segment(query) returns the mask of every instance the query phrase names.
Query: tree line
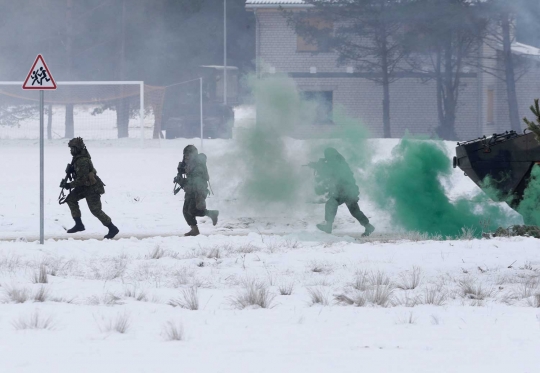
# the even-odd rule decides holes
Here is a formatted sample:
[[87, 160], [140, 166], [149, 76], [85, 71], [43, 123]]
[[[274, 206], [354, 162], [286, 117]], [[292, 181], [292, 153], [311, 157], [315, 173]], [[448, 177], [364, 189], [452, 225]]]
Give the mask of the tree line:
[[[463, 72], [468, 67], [475, 67], [504, 81], [506, 88], [510, 127], [518, 132], [521, 128], [516, 91], [516, 82], [527, 67], [527, 61], [511, 53], [511, 45], [516, 38], [540, 46], [540, 2], [535, 0], [311, 0], [304, 1], [312, 5], [308, 12], [294, 12], [282, 10], [297, 34], [314, 44], [324, 43], [338, 54], [338, 64], [354, 65], [359, 71], [373, 73], [370, 78], [382, 86], [383, 96], [382, 118], [384, 137], [391, 137], [390, 97], [391, 85], [406, 72], [415, 72], [434, 80], [436, 88], [438, 123], [435, 134], [444, 139], [456, 139], [455, 122]], [[494, 49], [494, 53], [478, 58], [481, 46]], [[491, 61], [500, 49], [499, 55], [503, 63], [501, 69]]]

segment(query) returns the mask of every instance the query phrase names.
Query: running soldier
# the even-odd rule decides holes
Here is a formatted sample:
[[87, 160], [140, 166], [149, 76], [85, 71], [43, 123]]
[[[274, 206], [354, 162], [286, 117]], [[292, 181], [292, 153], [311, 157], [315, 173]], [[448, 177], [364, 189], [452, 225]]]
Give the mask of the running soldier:
[[200, 234], [197, 223], [196, 217], [209, 216], [214, 226], [218, 223], [219, 210], [206, 210], [206, 199], [209, 193], [209, 176], [206, 164], [207, 157], [204, 153], [199, 154], [197, 149], [194, 145], [189, 145], [184, 148], [183, 155], [183, 160], [179, 164], [177, 169], [178, 173], [173, 182], [179, 184], [185, 192], [185, 196], [183, 208], [183, 214], [187, 223], [192, 229], [184, 235], [186, 236], [196, 236]]
[[354, 178], [352, 171], [342, 155], [335, 149], [330, 147], [324, 150], [325, 157], [316, 162], [312, 162], [307, 165], [315, 170], [316, 178], [316, 185], [315, 190], [318, 195], [326, 195], [328, 199], [325, 206], [325, 223], [317, 224], [317, 228], [327, 233], [332, 233], [333, 224], [338, 208], [341, 204], [345, 203], [349, 210], [352, 216], [358, 220], [365, 230], [362, 236], [368, 236], [374, 231], [375, 227], [369, 223], [368, 219], [360, 209], [358, 204], [359, 198], [359, 189]]
[[[111, 239], [119, 233], [119, 229], [112, 223], [111, 218], [102, 211], [101, 195], [105, 193], [104, 184], [98, 176], [82, 138], [78, 137], [69, 141], [68, 145], [73, 158], [70, 167], [68, 167], [68, 176], [61, 182], [60, 187], [66, 189], [70, 189], [70, 193], [65, 200], [60, 201], [61, 205], [64, 202], [69, 206], [72, 216], [75, 222], [75, 226], [68, 230], [67, 233], [74, 233], [86, 230], [81, 219], [81, 213], [78, 202], [82, 199], [85, 199], [92, 214], [99, 219], [101, 223], [109, 229], [108, 233], [103, 237], [106, 239]], [[71, 183], [67, 181], [68, 177], [73, 180]]]

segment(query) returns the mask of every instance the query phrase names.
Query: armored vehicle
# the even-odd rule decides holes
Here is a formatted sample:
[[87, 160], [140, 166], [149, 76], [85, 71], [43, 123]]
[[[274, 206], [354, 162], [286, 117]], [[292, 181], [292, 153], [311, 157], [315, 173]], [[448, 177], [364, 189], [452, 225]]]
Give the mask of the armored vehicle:
[[489, 187], [494, 187], [498, 193], [498, 200], [506, 202], [515, 210], [523, 198], [523, 194], [528, 184], [533, 166], [540, 163], [540, 144], [535, 138], [534, 133], [526, 131], [522, 134], [511, 131], [503, 133], [459, 143], [456, 149], [456, 155], [453, 160], [454, 168], [458, 167], [481, 188], [485, 188], [484, 182], [489, 175], [490, 179]]

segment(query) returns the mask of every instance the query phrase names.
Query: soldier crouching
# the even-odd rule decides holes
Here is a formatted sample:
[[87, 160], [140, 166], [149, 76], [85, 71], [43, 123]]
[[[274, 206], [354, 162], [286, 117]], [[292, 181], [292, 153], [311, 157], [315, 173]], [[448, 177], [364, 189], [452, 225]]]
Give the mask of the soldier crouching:
[[206, 199], [209, 193], [208, 187], [209, 181], [209, 176], [206, 164], [206, 155], [198, 153], [197, 147], [189, 145], [184, 148], [183, 155], [183, 159], [178, 166], [178, 173], [174, 180], [185, 192], [185, 196], [183, 210], [184, 217], [191, 230], [184, 235], [187, 236], [196, 236], [200, 234], [197, 223], [196, 217], [201, 217], [206, 216], [210, 217], [214, 226], [217, 224], [219, 211], [206, 209]]
[[97, 172], [93, 165], [90, 155], [84, 143], [82, 138], [78, 137], [69, 141], [68, 146], [73, 157], [71, 165], [71, 174], [72, 182], [67, 182], [67, 178], [62, 181], [60, 187], [71, 190], [65, 201], [69, 207], [73, 218], [75, 222], [75, 226], [68, 230], [67, 233], [74, 233], [86, 230], [81, 219], [81, 213], [78, 201], [85, 199], [92, 214], [99, 219], [101, 223], [109, 229], [108, 234], [103, 237], [110, 240], [119, 233], [119, 229], [113, 224], [110, 217], [102, 211], [101, 195], [105, 193], [104, 184], [101, 179], [97, 176]]

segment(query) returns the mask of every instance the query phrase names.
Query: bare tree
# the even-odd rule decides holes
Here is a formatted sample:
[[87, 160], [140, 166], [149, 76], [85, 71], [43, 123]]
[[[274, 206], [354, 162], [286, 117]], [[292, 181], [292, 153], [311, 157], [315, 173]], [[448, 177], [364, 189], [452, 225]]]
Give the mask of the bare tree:
[[335, 0], [330, 2], [325, 0], [306, 0], [305, 2], [313, 6], [307, 12], [299, 13], [285, 12], [290, 25], [294, 27], [297, 34], [305, 39], [309, 43], [320, 48], [314, 48], [314, 53], [321, 51], [335, 51], [338, 55], [338, 65], [352, 64], [362, 73], [365, 78], [376, 82], [383, 87], [383, 131], [384, 137], [391, 137], [390, 100], [390, 85], [399, 78], [398, 72], [404, 70], [405, 49], [401, 39], [405, 18], [403, 13], [408, 1], [390, 0]]
[[408, 47], [414, 52], [410, 61], [417, 71], [433, 76], [436, 82], [437, 107], [439, 122], [436, 132], [439, 137], [450, 140], [456, 139], [455, 124], [464, 66], [468, 64], [468, 60], [475, 57], [481, 44], [487, 23], [486, 18], [478, 4], [481, 0], [412, 0], [409, 25], [406, 39]]
[[[523, 0], [515, 0], [511, 2], [500, 0], [490, 0], [481, 5], [490, 21], [486, 30], [485, 44], [492, 50], [491, 54], [483, 56], [477, 62], [478, 67], [483, 71], [499, 79], [504, 82], [506, 87], [509, 121], [512, 129], [516, 131], [520, 131], [522, 127], [519, 115], [517, 96], [516, 84], [522, 76], [526, 74], [530, 67], [527, 59], [516, 55], [512, 52], [512, 45], [516, 40], [516, 34], [515, 30], [516, 20], [516, 15], [520, 10], [523, 5]], [[502, 66], [497, 62], [502, 60]]]

